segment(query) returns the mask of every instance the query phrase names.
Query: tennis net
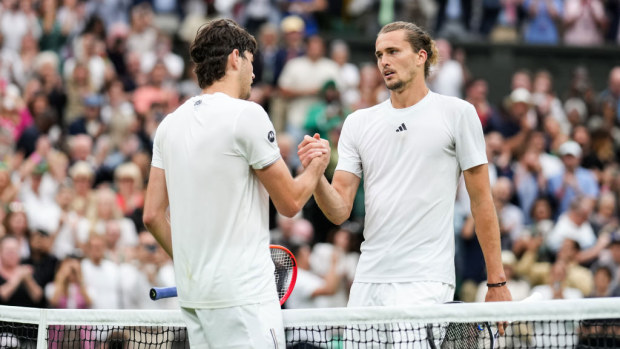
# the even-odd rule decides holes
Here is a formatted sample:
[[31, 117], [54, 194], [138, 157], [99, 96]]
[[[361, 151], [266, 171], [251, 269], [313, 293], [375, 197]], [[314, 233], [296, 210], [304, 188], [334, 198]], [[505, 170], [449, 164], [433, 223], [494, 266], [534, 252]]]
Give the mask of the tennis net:
[[[620, 348], [620, 299], [610, 298], [593, 299], [499, 303], [483, 303], [451, 304], [405, 307], [283, 310], [288, 348], [514, 348]], [[134, 310], [68, 310], [36, 309], [0, 306], [0, 348], [190, 348], [180, 311]], [[508, 321], [508, 327], [504, 336], [495, 337], [497, 321]]]

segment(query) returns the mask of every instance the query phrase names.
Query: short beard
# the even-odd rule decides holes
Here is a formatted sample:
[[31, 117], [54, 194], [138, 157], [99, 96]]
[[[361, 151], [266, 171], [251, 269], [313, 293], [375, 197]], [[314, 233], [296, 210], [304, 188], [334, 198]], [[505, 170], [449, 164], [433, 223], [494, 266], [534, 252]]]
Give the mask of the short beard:
[[403, 82], [399, 80], [391, 84], [386, 84], [386, 87], [390, 90], [399, 90], [404, 87], [404, 83]]

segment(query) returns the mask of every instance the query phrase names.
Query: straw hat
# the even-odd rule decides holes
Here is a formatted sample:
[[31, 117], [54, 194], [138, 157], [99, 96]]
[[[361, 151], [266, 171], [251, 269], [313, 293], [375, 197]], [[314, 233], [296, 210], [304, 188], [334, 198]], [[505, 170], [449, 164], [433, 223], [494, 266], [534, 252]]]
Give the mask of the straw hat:
[[303, 32], [305, 29], [305, 24], [302, 18], [298, 16], [294, 15], [290, 15], [283, 19], [280, 25], [281, 31], [284, 33], [299, 32]]

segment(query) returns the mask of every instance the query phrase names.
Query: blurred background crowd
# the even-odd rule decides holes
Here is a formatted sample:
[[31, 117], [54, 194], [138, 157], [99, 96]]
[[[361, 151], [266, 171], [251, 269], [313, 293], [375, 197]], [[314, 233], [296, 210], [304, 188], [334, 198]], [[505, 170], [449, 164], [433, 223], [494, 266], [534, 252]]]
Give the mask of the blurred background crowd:
[[[475, 106], [485, 133], [493, 195], [501, 226], [503, 259], [513, 297], [521, 300], [535, 290], [550, 298], [620, 296], [620, 244], [618, 200], [620, 196], [620, 65], [609, 70], [602, 88], [596, 88], [588, 66], [575, 66], [566, 86], [554, 86], [555, 75], [547, 70], [516, 69], [505, 85], [493, 87], [506, 96], [498, 102], [489, 100], [490, 82], [471, 73], [463, 50], [452, 48], [455, 42], [573, 45], [584, 51], [595, 45], [613, 46], [619, 44], [620, 1], [612, 0], [346, 0], [2, 0], [0, 8], [0, 291], [0, 304], [61, 308], [176, 308], [175, 300], [152, 302], [146, 297], [149, 287], [175, 285], [171, 261], [143, 226], [141, 216], [150, 164], [153, 135], [162, 119], [189, 97], [200, 94], [187, 49], [201, 23], [216, 17], [232, 17], [256, 35], [260, 50], [254, 61], [255, 80], [250, 99], [266, 108], [277, 130], [280, 150], [293, 175], [299, 170], [296, 147], [304, 134], [320, 133], [334, 148], [326, 176], [331, 179], [337, 160], [337, 144], [342, 122], [350, 112], [385, 101], [390, 96], [372, 59], [374, 39], [381, 25], [399, 19], [417, 22], [435, 36], [441, 57], [428, 82], [432, 91], [465, 99]], [[286, 218], [272, 210], [270, 220], [272, 242], [290, 247], [296, 254], [300, 270], [296, 288], [286, 306], [290, 308], [345, 306], [363, 237], [364, 193], [361, 185], [350, 221], [338, 227], [329, 223], [311, 199], [298, 217]], [[456, 299], [480, 302], [486, 293], [484, 261], [476, 237], [464, 187], [455, 200], [455, 224], [457, 280]], [[365, 40], [368, 60], [352, 60], [348, 37]]]

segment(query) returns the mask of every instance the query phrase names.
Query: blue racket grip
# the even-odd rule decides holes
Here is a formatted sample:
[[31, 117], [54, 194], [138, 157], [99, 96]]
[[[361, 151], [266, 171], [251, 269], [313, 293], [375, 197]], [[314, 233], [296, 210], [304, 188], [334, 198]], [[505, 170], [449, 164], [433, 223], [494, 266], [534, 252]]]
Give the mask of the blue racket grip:
[[165, 298], [177, 297], [177, 288], [175, 287], [154, 287], [153, 289], [152, 287], [149, 293], [150, 297], [153, 301]]

